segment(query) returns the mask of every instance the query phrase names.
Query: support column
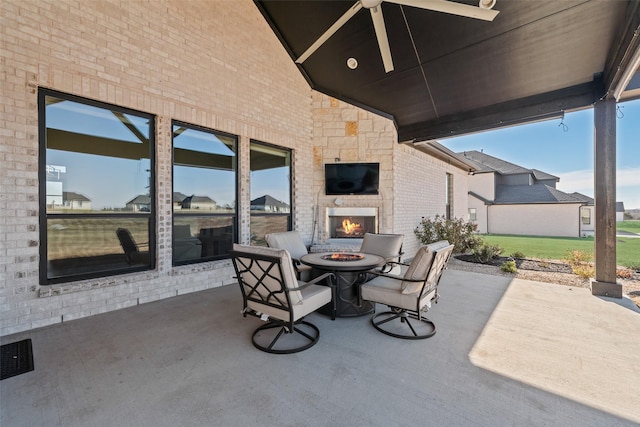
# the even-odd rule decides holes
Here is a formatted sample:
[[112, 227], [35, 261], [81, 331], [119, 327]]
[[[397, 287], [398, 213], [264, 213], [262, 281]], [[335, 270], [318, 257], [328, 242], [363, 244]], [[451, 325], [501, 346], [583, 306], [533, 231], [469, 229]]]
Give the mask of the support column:
[[595, 279], [591, 284], [592, 295], [622, 298], [622, 286], [616, 282], [616, 141], [616, 101], [612, 99], [597, 102], [594, 109], [595, 140], [594, 159], [595, 174], [594, 178], [595, 190]]

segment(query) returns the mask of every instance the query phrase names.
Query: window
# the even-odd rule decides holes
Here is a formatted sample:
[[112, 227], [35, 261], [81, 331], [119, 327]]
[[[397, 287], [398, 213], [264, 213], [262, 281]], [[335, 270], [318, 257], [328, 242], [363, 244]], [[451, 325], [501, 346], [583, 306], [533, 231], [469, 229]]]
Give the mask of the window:
[[40, 283], [47, 284], [105, 276], [138, 270], [152, 269], [154, 265], [154, 215], [153, 139], [154, 119], [151, 115], [42, 89], [38, 92], [40, 157], [39, 172], [40, 194]]
[[237, 173], [237, 137], [228, 134], [173, 121], [173, 264], [178, 265], [225, 258], [236, 240], [237, 220]]
[[581, 210], [581, 218], [582, 224], [587, 225], [591, 224], [591, 209], [588, 207], [582, 207]]
[[468, 217], [469, 221], [476, 221], [477, 219], [477, 209], [475, 208], [469, 208], [468, 211]]
[[255, 245], [267, 245], [264, 236], [269, 233], [286, 231], [291, 230], [291, 151], [252, 140], [250, 146], [251, 194], [251, 243]]
[[445, 219], [452, 219], [453, 215], [453, 175], [448, 173], [446, 175], [445, 205]]

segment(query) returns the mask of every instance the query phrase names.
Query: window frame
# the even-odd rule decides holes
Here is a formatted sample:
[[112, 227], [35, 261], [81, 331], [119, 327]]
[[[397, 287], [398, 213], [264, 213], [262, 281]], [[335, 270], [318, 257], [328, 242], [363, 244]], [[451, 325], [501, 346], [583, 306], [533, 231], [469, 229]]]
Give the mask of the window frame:
[[172, 229], [171, 254], [171, 261], [173, 266], [178, 266], [202, 263], [226, 259], [230, 259], [230, 254], [226, 254], [217, 256], [212, 256], [176, 261], [174, 255], [176, 251], [175, 238], [175, 221], [176, 217], [201, 217], [205, 216], [216, 217], [228, 217], [232, 215], [225, 213], [211, 213], [207, 214], [197, 213], [190, 213], [176, 214], [173, 198], [174, 191], [174, 141], [173, 130], [175, 126], [185, 127], [193, 130], [234, 139], [235, 141], [234, 171], [235, 197], [235, 203], [232, 222], [233, 226], [233, 243], [238, 243], [239, 232], [239, 201], [240, 191], [239, 187], [240, 181], [240, 161], [239, 161], [241, 150], [240, 137], [234, 134], [178, 120], [171, 120], [171, 202], [172, 218], [171, 225]]
[[477, 208], [468, 208], [469, 221], [477, 221]]
[[[154, 270], [156, 266], [156, 180], [155, 167], [156, 163], [155, 150], [156, 145], [155, 136], [155, 127], [156, 117], [151, 114], [108, 103], [45, 88], [38, 87], [38, 160], [39, 240], [39, 283], [44, 286], [90, 279], [108, 277], [135, 272]], [[46, 97], [52, 97], [93, 107], [135, 116], [147, 119], [149, 123], [149, 193], [151, 208], [149, 213], [126, 213], [122, 212], [106, 213], [47, 213], [47, 181], [46, 177], [47, 155], [47, 138]], [[73, 274], [49, 278], [48, 261], [48, 220], [55, 217], [59, 219], [80, 218], [147, 218], [148, 224], [148, 232], [149, 264], [125, 267], [121, 269], [103, 270], [94, 272]]]
[[[591, 216], [592, 218], [591, 212], [592, 214], [591, 209], [587, 206], [582, 206], [580, 210], [580, 214], [581, 224], [584, 225], [591, 225]], [[583, 215], [583, 212], [588, 212], [588, 216]], [[585, 217], [589, 221], [585, 222]]]
[[[250, 139], [249, 144], [249, 157], [251, 156], [251, 148], [254, 144], [263, 146], [269, 148], [280, 150], [284, 152], [288, 152], [290, 165], [289, 178], [288, 182], [289, 184], [288, 192], [289, 196], [289, 202], [290, 206], [289, 213], [260, 213], [256, 211], [255, 215], [249, 206], [249, 230], [251, 235], [251, 218], [255, 216], [270, 216], [287, 217], [287, 231], [293, 230], [294, 199], [293, 198], [293, 177], [294, 169], [293, 165], [294, 151], [293, 149], [255, 139]], [[249, 195], [249, 200], [252, 201], [251, 188], [251, 184], [250, 182]], [[249, 159], [249, 173], [251, 173], [251, 160]]]

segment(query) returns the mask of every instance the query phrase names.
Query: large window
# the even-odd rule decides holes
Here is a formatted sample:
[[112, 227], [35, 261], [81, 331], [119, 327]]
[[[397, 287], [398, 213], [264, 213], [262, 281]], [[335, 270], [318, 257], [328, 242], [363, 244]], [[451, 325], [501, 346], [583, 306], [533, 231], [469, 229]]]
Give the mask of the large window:
[[153, 138], [154, 116], [43, 89], [39, 93], [39, 124], [40, 154], [39, 158], [41, 255], [40, 260], [40, 283], [47, 284], [116, 274], [154, 268], [154, 215]]
[[177, 265], [223, 258], [227, 257], [236, 239], [237, 222], [236, 217], [237, 183], [237, 137], [228, 134], [177, 122], [173, 122], [173, 264]]
[[264, 236], [269, 233], [287, 231], [291, 229], [291, 151], [252, 140], [250, 145], [251, 195], [251, 243], [255, 245], [266, 245]]

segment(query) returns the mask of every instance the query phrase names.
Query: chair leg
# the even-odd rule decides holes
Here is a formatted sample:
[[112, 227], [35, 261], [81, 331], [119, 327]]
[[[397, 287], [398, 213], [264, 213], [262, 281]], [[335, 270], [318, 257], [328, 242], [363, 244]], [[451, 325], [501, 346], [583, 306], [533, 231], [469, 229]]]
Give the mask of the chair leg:
[[260, 350], [270, 353], [277, 354], [289, 354], [299, 352], [308, 349], [317, 343], [319, 339], [319, 329], [314, 325], [308, 322], [300, 320], [294, 324], [294, 331], [289, 331], [286, 326], [279, 322], [275, 322], [271, 321], [261, 326], [254, 331], [252, 338], [253, 345]]
[[390, 336], [403, 339], [425, 339], [435, 335], [436, 331], [435, 323], [423, 316], [420, 319], [417, 314], [403, 310], [393, 308], [389, 311], [374, 314], [371, 318], [371, 324], [379, 331]]

